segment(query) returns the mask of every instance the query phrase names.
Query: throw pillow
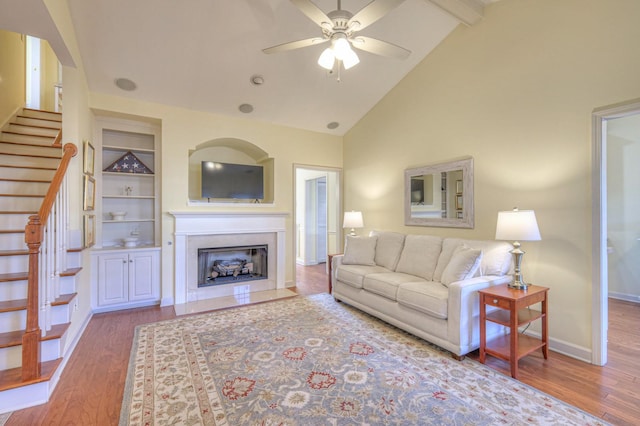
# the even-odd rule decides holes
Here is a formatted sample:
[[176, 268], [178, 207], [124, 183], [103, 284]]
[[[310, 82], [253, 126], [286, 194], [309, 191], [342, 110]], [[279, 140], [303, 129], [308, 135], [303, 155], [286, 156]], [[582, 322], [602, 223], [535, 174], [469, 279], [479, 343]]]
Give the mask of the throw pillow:
[[443, 271], [441, 279], [442, 284], [448, 287], [451, 283], [473, 277], [473, 276], [479, 267], [482, 259], [482, 251], [477, 249], [473, 249], [465, 245], [461, 245], [454, 250], [454, 251], [450, 261]]
[[356, 237], [348, 235], [346, 239], [345, 252], [342, 260], [342, 264], [368, 265], [373, 266], [375, 265], [374, 259], [377, 240], [377, 236], [363, 237]]
[[376, 264], [385, 268], [391, 271], [395, 270], [397, 264], [404, 245], [405, 235], [400, 233], [390, 232], [373, 231], [369, 234], [372, 236], [377, 236], [376, 252], [374, 260]]

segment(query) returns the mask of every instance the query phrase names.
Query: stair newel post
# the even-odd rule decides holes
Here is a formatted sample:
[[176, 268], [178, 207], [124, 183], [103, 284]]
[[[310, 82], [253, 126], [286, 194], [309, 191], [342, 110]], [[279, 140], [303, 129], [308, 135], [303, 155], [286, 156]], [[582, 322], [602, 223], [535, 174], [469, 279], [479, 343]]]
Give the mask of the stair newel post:
[[40, 348], [41, 332], [38, 315], [39, 307], [39, 255], [41, 243], [43, 236], [43, 227], [37, 214], [29, 217], [29, 222], [25, 228], [25, 241], [28, 247], [29, 259], [27, 307], [26, 329], [22, 339], [22, 380], [26, 381], [35, 379], [39, 377], [41, 373], [40, 356]]

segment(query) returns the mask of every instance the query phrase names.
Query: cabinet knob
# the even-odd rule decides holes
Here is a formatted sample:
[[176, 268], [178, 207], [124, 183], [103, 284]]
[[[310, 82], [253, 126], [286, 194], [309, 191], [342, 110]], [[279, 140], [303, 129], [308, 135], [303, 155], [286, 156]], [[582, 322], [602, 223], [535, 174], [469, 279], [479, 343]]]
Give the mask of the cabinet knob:
[[493, 303], [496, 304], [498, 303], [498, 300], [497, 299], [493, 299]]
[[130, 258], [129, 263], [133, 263], [133, 260], [131, 259]]
[[122, 260], [124, 261], [122, 262], [126, 264], [128, 262], [126, 260]]

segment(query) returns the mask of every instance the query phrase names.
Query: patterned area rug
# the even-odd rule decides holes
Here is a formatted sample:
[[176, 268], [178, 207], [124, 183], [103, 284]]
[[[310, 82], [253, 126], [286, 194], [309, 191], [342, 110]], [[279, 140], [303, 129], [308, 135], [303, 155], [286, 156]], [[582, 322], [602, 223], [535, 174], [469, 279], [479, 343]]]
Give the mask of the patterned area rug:
[[331, 296], [326, 294], [290, 299], [139, 326], [136, 330], [119, 425], [334, 425], [355, 424], [388, 425], [412, 424], [427, 425], [605, 425], [603, 421], [471, 360], [457, 361], [433, 346], [352, 308], [335, 302]]

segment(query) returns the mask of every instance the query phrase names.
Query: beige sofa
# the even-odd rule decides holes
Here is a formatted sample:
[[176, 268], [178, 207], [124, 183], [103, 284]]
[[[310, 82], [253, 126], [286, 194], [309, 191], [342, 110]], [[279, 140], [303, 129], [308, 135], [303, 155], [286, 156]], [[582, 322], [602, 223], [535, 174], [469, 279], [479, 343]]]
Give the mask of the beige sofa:
[[[479, 347], [479, 304], [477, 291], [491, 286], [510, 282], [512, 267], [511, 245], [506, 242], [456, 239], [424, 235], [407, 235], [391, 232], [372, 232], [369, 237], [347, 237], [344, 255], [333, 256], [331, 268], [333, 285], [332, 292], [335, 299], [349, 304], [441, 347], [460, 357]], [[488, 322], [487, 333], [489, 338], [503, 332], [503, 327]]]

